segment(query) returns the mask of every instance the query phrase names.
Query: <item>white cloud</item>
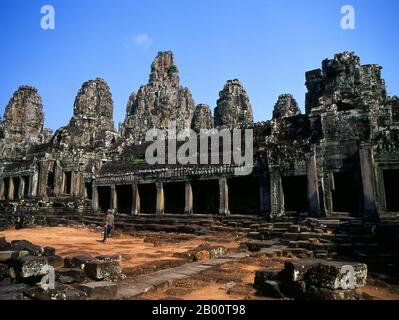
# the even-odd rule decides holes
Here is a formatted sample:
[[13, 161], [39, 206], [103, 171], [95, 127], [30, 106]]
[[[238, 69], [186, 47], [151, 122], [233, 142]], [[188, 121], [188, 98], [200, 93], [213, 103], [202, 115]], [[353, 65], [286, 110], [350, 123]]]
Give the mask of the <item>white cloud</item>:
[[145, 34], [140, 34], [135, 36], [134, 41], [135, 45], [143, 49], [148, 50], [151, 46], [153, 42], [151, 38], [147, 34], [143, 33]]

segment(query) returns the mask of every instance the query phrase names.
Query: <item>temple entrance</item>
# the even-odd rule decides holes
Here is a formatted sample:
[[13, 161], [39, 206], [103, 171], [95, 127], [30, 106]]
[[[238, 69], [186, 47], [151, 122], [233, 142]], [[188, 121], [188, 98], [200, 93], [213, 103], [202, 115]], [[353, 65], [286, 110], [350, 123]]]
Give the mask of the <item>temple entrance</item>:
[[284, 208], [287, 213], [291, 212], [296, 214], [306, 212], [308, 211], [307, 194], [307, 176], [282, 176], [282, 183], [284, 198]]
[[259, 179], [255, 177], [240, 177], [238, 178], [232, 178], [227, 180], [228, 184], [228, 188], [229, 194], [228, 198], [229, 200], [229, 210], [231, 214], [259, 214], [260, 208], [260, 196]]
[[101, 212], [104, 212], [110, 209], [111, 195], [111, 188], [108, 186], [100, 186], [102, 187], [97, 187], [98, 197], [98, 205]]
[[12, 178], [14, 187], [13, 194], [13, 200], [15, 200], [19, 199], [19, 193], [20, 181], [19, 177], [14, 177]]
[[24, 184], [24, 188], [23, 192], [24, 198], [28, 197], [29, 195], [29, 176], [24, 176], [23, 178]]
[[355, 187], [355, 178], [353, 172], [336, 172], [333, 174], [334, 180], [334, 188], [332, 192], [333, 210], [334, 212], [338, 212], [357, 213], [358, 209], [358, 192]]
[[399, 186], [399, 169], [393, 169], [389, 170], [384, 170], [383, 173], [385, 193], [386, 205], [386, 210], [390, 212], [399, 212], [399, 198], [398, 194]]
[[71, 194], [71, 190], [72, 176], [72, 172], [64, 172], [64, 194], [68, 195]]
[[133, 197], [132, 190], [132, 186], [130, 185], [120, 185], [115, 188], [117, 196], [117, 209], [118, 213], [130, 214], [132, 210], [132, 195]]
[[48, 172], [47, 181], [46, 191], [48, 196], [53, 196], [54, 190], [55, 184], [54, 186], [55, 179], [54, 172], [50, 171]]
[[157, 194], [156, 185], [154, 184], [140, 184], [139, 183], [138, 188], [140, 199], [140, 212], [146, 214], [155, 214], [156, 212], [156, 204]]
[[174, 183], [163, 183], [164, 193], [164, 197], [165, 213], [175, 214], [179, 214], [184, 213], [185, 205], [185, 182], [178, 182]]
[[10, 178], [4, 178], [4, 189], [3, 193], [4, 195], [4, 199], [9, 200], [10, 200], [9, 197], [10, 180]]
[[218, 214], [219, 210], [219, 184], [218, 180], [205, 180], [201, 181], [192, 181], [193, 203], [193, 213], [202, 214]]
[[88, 199], [92, 199], [92, 184], [91, 182], [89, 183], [85, 183], [86, 197]]

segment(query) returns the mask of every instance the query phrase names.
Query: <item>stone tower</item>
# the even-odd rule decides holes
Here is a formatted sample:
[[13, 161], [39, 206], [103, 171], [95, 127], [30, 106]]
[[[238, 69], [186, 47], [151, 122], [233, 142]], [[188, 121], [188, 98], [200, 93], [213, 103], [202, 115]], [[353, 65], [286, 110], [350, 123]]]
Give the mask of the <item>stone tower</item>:
[[252, 107], [250, 103], [248, 95], [240, 81], [236, 79], [227, 81], [223, 89], [219, 94], [219, 98], [217, 102], [217, 107], [215, 108], [214, 121], [216, 127], [222, 127], [234, 129], [235, 128], [241, 128], [251, 126], [253, 123], [253, 116]]
[[170, 50], [166, 52], [159, 52], [151, 66], [151, 72], [148, 84], [140, 87], [137, 93], [132, 93], [128, 100], [125, 121], [122, 127], [122, 136], [129, 139], [132, 143], [138, 143], [143, 142], [147, 131], [152, 128], [167, 128], [170, 121], [175, 121], [177, 130], [190, 128], [194, 110], [194, 102], [190, 91], [186, 88], [181, 86], [179, 80], [178, 69], [175, 63], [173, 54]]

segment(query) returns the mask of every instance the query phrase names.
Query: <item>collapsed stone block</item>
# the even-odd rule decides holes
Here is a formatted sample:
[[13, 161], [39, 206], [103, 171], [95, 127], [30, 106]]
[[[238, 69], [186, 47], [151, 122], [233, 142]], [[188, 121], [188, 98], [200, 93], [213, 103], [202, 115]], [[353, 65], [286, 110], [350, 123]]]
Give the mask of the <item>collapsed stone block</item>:
[[86, 263], [84, 269], [85, 272], [88, 277], [94, 280], [102, 280], [113, 277], [117, 277], [117, 276], [121, 275], [121, 268], [119, 263], [114, 261], [104, 261], [94, 260], [96, 261], [91, 261]]
[[38, 300], [88, 300], [87, 294], [84, 292], [67, 285], [56, 285], [54, 289], [45, 290], [40, 287], [36, 287], [28, 289], [23, 293], [33, 299]]
[[0, 251], [0, 262], [5, 262], [23, 257], [24, 256], [26, 256], [30, 253], [27, 251]]
[[84, 291], [91, 300], [110, 300], [115, 299], [116, 296], [118, 291], [118, 287], [117, 284], [110, 282], [105, 281], [101, 281], [99, 282], [93, 282], [82, 284], [80, 287], [81, 290]]
[[53, 256], [47, 256], [48, 262], [49, 265], [55, 268], [58, 268], [63, 267], [64, 263], [64, 259], [60, 256], [56, 255], [51, 255]]
[[84, 281], [84, 280], [86, 276], [85, 271], [79, 268], [62, 268], [55, 271], [56, 281], [60, 281], [61, 283], [60, 278], [62, 277], [65, 283], [74, 283], [79, 282], [77, 283]]
[[56, 252], [56, 249], [52, 247], [44, 247], [43, 250], [43, 256], [54, 256]]
[[367, 281], [367, 265], [360, 263], [354, 263], [331, 261], [327, 261], [315, 266], [309, 270], [307, 277], [310, 283], [318, 287], [332, 289], [332, 290], [341, 289], [353, 289], [365, 286]]
[[25, 240], [15, 240], [11, 242], [11, 246], [12, 250], [19, 251], [27, 251], [32, 255], [37, 256], [42, 254], [43, 252], [43, 248], [39, 246], [33, 244], [29, 241]]
[[96, 261], [96, 259], [92, 257], [88, 256], [77, 256], [73, 257], [66, 257], [64, 260], [64, 267], [67, 268], [79, 268], [83, 270], [85, 267], [86, 263], [94, 261]]
[[21, 279], [34, 277], [43, 276], [47, 274], [49, 269], [47, 258], [43, 257], [31, 256], [27, 256], [13, 260], [9, 263], [11, 264], [15, 272], [16, 277]]

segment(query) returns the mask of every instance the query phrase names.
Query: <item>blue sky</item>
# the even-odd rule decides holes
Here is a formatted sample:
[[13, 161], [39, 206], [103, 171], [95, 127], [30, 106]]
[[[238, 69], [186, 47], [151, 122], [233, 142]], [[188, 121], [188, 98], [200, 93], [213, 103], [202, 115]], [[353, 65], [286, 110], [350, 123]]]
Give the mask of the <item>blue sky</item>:
[[[383, 74], [390, 94], [399, 94], [399, 43], [398, 39], [399, 21], [399, 1], [395, 0], [329, 0], [167, 0], [136, 0], [0, 0], [0, 110], [2, 114], [13, 92], [22, 84], [37, 86], [42, 97], [46, 115], [45, 126], [54, 130], [66, 124], [72, 115], [74, 99], [83, 82], [98, 77], [104, 78], [110, 86], [115, 105], [114, 112], [115, 125], [124, 118], [126, 104], [130, 94], [148, 81], [151, 62], [158, 51], [173, 50], [180, 73], [181, 83], [190, 89], [196, 103], [207, 103], [213, 108], [226, 80], [239, 78], [247, 89], [254, 111], [255, 121], [270, 120], [273, 107], [280, 93], [292, 93], [304, 111], [305, 82], [304, 77], [305, 71], [320, 67], [322, 60], [342, 51], [355, 51], [361, 58], [363, 64], [378, 63], [384, 67]], [[356, 30], [344, 30], [340, 29], [341, 7], [347, 4], [353, 5], [356, 11]], [[42, 30], [40, 26], [41, 15], [40, 10], [44, 4], [54, 5], [56, 15], [56, 30]]]

